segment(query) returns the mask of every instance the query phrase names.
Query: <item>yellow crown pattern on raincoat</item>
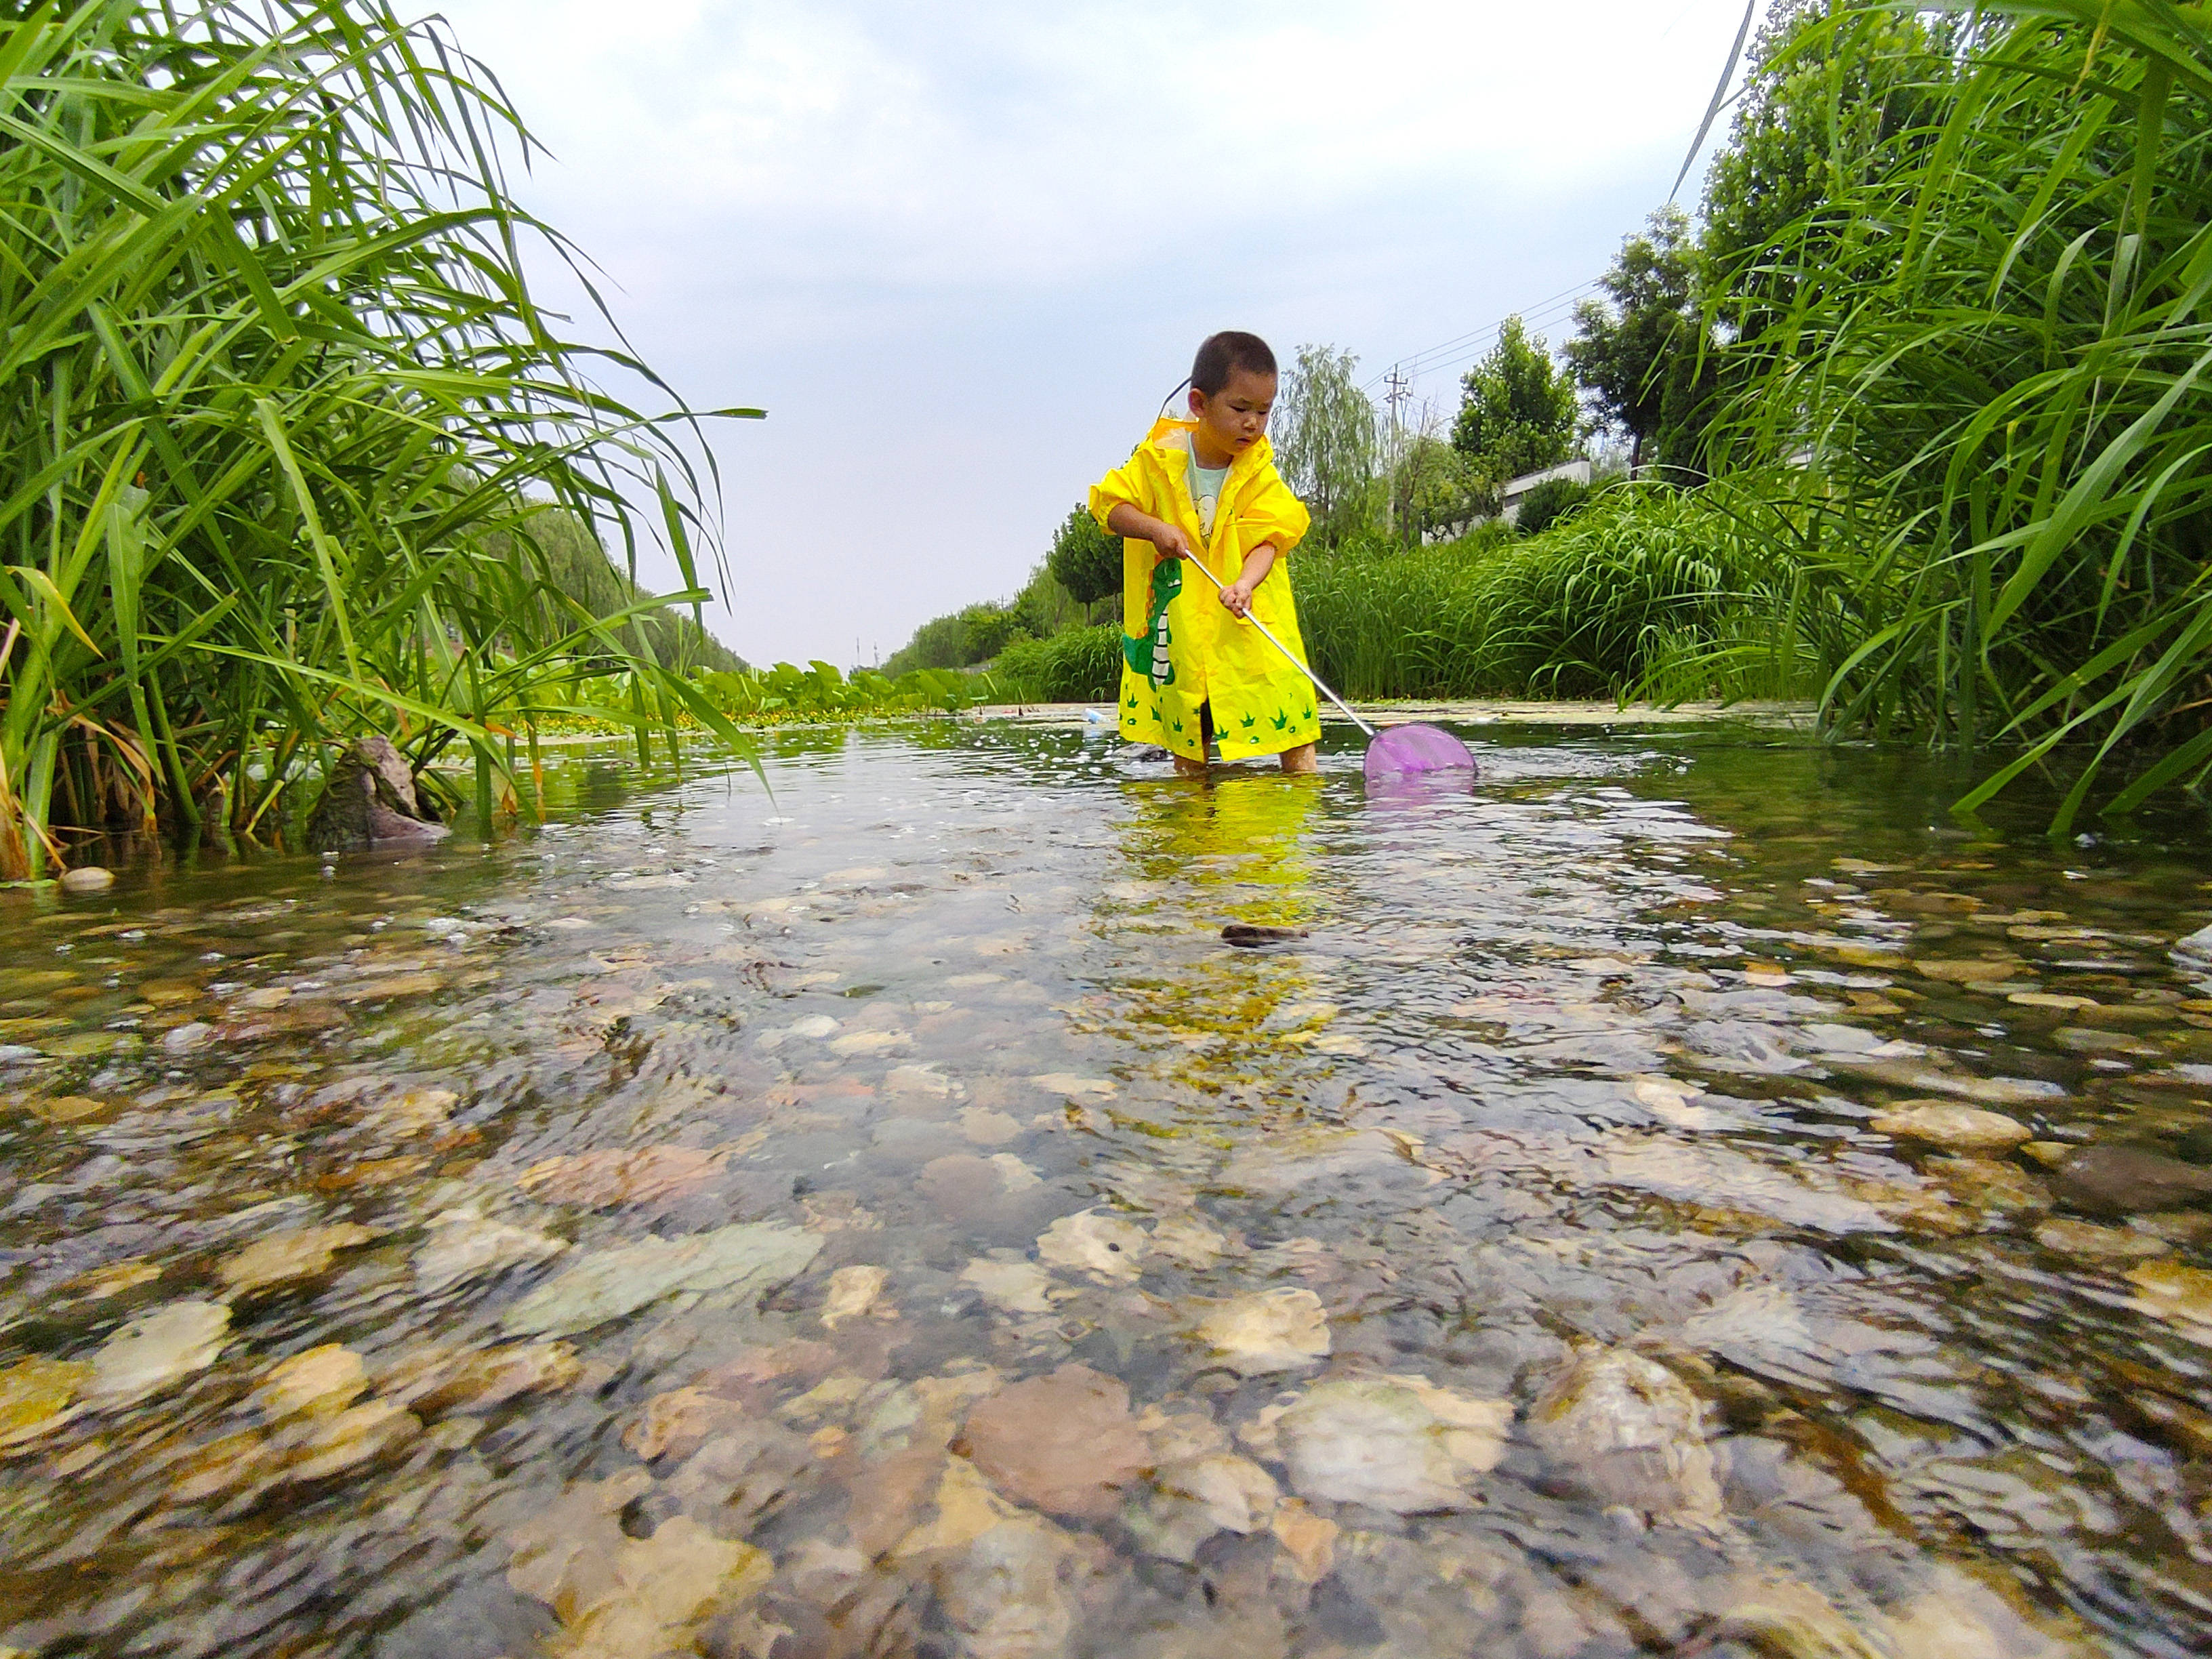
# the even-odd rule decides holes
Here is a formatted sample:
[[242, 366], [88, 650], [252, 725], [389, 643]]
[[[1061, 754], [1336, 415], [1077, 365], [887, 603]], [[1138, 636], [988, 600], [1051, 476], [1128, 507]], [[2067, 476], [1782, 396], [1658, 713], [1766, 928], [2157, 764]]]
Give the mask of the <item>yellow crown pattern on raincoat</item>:
[[[1311, 684], [1259, 634], [1225, 610], [1211, 584], [1192, 579], [1154, 605], [1156, 550], [1149, 541], [1124, 538], [1123, 666], [1118, 698], [1117, 730], [1127, 742], [1158, 744], [1188, 758], [1204, 757], [1198, 710], [1210, 702], [1213, 730], [1224, 760], [1271, 755], [1316, 740], [1320, 730]], [[1307, 532], [1310, 516], [1279, 477], [1264, 437], [1236, 457], [1224, 483], [1211, 538], [1203, 532], [1188, 483], [1194, 421], [1163, 416], [1127, 461], [1091, 489], [1087, 506], [1102, 527], [1115, 505], [1124, 504], [1182, 528], [1212, 573], [1224, 583], [1235, 580], [1249, 552], [1264, 542], [1274, 546], [1277, 562], [1254, 593], [1252, 611], [1302, 663], [1306, 658], [1291, 589], [1288, 555]]]

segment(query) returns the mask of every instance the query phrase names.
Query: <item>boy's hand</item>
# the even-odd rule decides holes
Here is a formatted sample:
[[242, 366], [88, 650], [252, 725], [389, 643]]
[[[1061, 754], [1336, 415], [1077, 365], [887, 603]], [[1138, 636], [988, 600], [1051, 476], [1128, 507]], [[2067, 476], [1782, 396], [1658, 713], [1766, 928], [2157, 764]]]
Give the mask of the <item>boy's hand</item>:
[[1224, 606], [1240, 619], [1249, 616], [1253, 599], [1254, 585], [1249, 579], [1241, 579], [1221, 589], [1220, 600]]
[[1188, 536], [1180, 527], [1162, 520], [1150, 538], [1156, 547], [1156, 563], [1170, 558], [1191, 556], [1193, 551]]

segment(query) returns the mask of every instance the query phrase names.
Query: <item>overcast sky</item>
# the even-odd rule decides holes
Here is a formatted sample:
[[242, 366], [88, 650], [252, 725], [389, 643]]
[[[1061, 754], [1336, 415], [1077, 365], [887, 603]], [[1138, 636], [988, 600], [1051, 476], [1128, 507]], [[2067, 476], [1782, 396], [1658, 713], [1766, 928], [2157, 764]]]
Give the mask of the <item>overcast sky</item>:
[[[930, 616], [1015, 591], [1090, 482], [1124, 459], [1206, 331], [1230, 326], [1259, 331], [1285, 356], [1308, 341], [1352, 349], [1368, 375], [1522, 311], [1558, 342], [1566, 307], [1541, 303], [1587, 283], [1670, 186], [1741, 19], [1743, 0], [1579, 0], [1576, 4], [1107, 0], [1070, 5], [709, 0], [450, 0], [440, 8], [550, 149], [518, 192], [605, 267], [612, 310], [636, 347], [696, 405], [764, 405], [769, 418], [719, 428], [732, 592], [708, 624], [749, 659], [873, 661]], [[1479, 337], [1434, 357], [1418, 389], [1447, 415]], [[665, 590], [673, 567], [641, 573]]]

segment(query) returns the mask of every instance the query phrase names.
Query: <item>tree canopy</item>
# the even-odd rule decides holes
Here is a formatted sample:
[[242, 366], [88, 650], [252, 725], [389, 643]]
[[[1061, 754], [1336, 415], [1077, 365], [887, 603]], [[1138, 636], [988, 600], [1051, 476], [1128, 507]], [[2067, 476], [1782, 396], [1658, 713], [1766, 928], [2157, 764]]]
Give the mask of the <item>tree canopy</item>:
[[1465, 376], [1463, 400], [1453, 428], [1452, 444], [1495, 483], [1561, 463], [1571, 455], [1576, 443], [1579, 407], [1574, 382], [1553, 358], [1542, 336], [1528, 336], [1518, 315], [1505, 319], [1495, 347]]
[[1047, 561], [1048, 573], [1078, 603], [1087, 605], [1120, 592], [1123, 576], [1122, 539], [1101, 528], [1086, 507], [1079, 504], [1054, 532]]
[[1576, 309], [1577, 336], [1563, 348], [1568, 364], [1602, 416], [1628, 432], [1632, 441], [1631, 466], [1641, 465], [1644, 446], [1660, 430], [1669, 382], [1679, 374], [1695, 373], [1695, 358], [1702, 320], [1694, 247], [1687, 216], [1670, 204], [1650, 215], [1644, 231], [1629, 235], [1600, 283], [1606, 299], [1583, 301]]

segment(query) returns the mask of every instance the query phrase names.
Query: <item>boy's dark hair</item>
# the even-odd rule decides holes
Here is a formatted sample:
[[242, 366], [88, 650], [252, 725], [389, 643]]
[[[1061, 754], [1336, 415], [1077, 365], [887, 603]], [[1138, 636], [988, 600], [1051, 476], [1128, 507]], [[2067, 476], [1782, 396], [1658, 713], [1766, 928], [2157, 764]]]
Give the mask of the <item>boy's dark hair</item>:
[[1210, 398], [1224, 390], [1232, 371], [1240, 369], [1255, 375], [1274, 375], [1278, 371], [1276, 358], [1266, 342], [1253, 333], [1226, 330], [1208, 337], [1198, 349], [1189, 383], [1198, 392]]

